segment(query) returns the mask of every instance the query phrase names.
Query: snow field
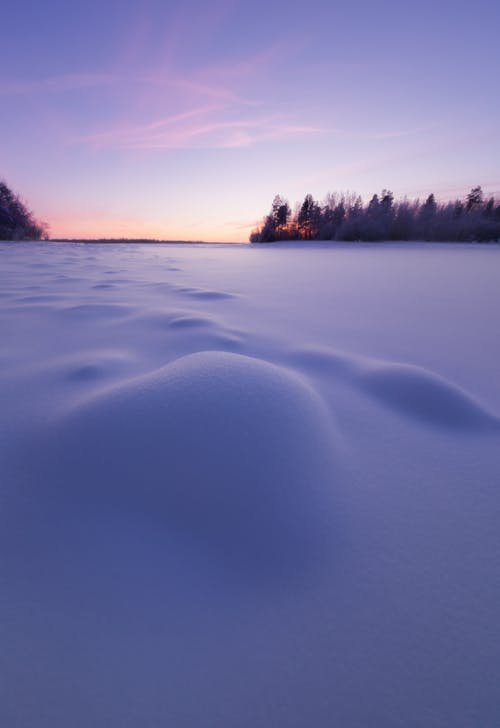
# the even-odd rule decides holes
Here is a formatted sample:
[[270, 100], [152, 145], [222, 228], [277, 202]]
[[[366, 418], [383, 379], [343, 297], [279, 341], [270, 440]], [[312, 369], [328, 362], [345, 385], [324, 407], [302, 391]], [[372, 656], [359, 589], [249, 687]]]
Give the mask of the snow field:
[[495, 726], [498, 721], [499, 627], [500, 410], [498, 316], [500, 294], [497, 246], [313, 247], [62, 245], [0, 244], [0, 632], [0, 719], [11, 727], [197, 725], [357, 726]]

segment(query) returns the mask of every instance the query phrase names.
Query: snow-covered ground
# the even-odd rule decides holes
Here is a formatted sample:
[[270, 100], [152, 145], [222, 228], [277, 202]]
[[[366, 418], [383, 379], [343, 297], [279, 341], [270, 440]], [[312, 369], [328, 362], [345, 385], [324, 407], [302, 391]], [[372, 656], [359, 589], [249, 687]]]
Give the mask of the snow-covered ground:
[[160, 246], [0, 243], [0, 724], [6, 728], [195, 728], [236, 728], [497, 727], [500, 723], [500, 250], [498, 246]]

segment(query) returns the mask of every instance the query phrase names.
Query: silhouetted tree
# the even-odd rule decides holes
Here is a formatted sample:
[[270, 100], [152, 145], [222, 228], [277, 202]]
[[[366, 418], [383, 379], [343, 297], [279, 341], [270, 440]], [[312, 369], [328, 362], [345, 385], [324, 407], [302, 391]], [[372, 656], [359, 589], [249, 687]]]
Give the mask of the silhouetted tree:
[[319, 230], [321, 222], [321, 209], [317, 202], [314, 199], [311, 194], [307, 194], [298, 213], [297, 221], [299, 229], [301, 232], [304, 239], [312, 239]]
[[378, 215], [380, 204], [378, 196], [378, 194], [374, 194], [369, 202], [368, 207], [368, 213], [374, 215]]
[[433, 240], [435, 217], [437, 210], [437, 205], [434, 194], [432, 192], [418, 211], [416, 223], [419, 237], [423, 240]]
[[273, 201], [272, 206], [271, 213], [275, 229], [278, 230], [287, 226], [291, 215], [291, 210], [288, 202], [279, 195], [276, 195]]
[[391, 213], [393, 209], [394, 197], [393, 193], [391, 191], [384, 189], [382, 191], [380, 203], [380, 209], [383, 214], [387, 215]]
[[424, 216], [431, 216], [435, 214], [437, 209], [437, 205], [434, 194], [432, 192], [427, 198], [421, 209], [421, 214]]
[[466, 211], [469, 212], [473, 210], [477, 210], [479, 208], [483, 205], [483, 195], [482, 188], [479, 186], [472, 188], [472, 189], [467, 196], [466, 205]]
[[494, 213], [494, 211], [495, 201], [493, 197], [491, 197], [486, 204], [484, 208], [484, 213], [485, 217], [489, 218], [493, 217]]
[[15, 193], [9, 188], [5, 182], [0, 181], [0, 240], [37, 240], [47, 237], [47, 226], [43, 223], [38, 222], [32, 213]]

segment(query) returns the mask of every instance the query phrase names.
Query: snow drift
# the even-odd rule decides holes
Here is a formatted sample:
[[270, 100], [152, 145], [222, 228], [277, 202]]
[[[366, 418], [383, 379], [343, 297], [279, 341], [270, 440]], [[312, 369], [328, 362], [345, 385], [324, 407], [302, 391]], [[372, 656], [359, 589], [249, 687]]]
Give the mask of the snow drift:
[[499, 275], [498, 246], [353, 246], [305, 247], [77, 245], [0, 243], [0, 724], [14, 728], [176, 726], [284, 726], [288, 728], [389, 726], [409, 728], [491, 726], [498, 723], [500, 506]]

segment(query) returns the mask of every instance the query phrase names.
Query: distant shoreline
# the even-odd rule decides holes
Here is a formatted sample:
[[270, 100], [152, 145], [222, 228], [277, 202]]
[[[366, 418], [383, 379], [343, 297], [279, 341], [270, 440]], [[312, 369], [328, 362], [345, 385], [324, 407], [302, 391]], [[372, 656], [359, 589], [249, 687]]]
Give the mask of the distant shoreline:
[[359, 249], [391, 247], [412, 248], [416, 247], [427, 248], [449, 248], [453, 246], [464, 247], [500, 248], [500, 242], [496, 241], [432, 241], [416, 240], [412, 241], [402, 240], [356, 241], [326, 240], [285, 240], [269, 242], [243, 242], [199, 241], [142, 239], [106, 238], [102, 239], [59, 239], [31, 240], [1, 240], [0, 244], [16, 245], [23, 244], [62, 244], [85, 245], [147, 245], [189, 247], [208, 247], [212, 246], [223, 247], [231, 247], [258, 248], [266, 250], [275, 248], [303, 250], [308, 249]]

